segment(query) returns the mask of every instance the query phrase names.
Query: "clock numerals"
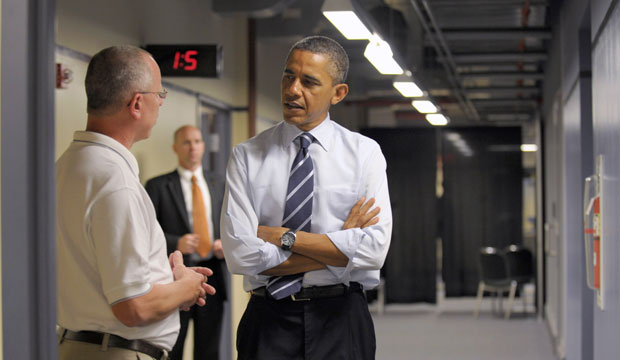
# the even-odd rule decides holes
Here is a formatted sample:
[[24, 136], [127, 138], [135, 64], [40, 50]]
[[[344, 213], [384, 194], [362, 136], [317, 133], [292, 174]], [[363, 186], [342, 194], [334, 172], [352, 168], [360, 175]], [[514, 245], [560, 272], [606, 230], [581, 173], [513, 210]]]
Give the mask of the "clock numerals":
[[197, 59], [195, 58], [198, 54], [198, 50], [188, 50], [183, 53], [180, 51], [175, 52], [173, 67], [175, 70], [179, 69], [187, 71], [192, 71], [196, 70], [197, 66]]
[[179, 68], [179, 65], [180, 59], [182, 56], [180, 51], [176, 51], [178, 52], [175, 52], [174, 62], [173, 65], [173, 69], [175, 69], [175, 70]]
[[184, 69], [188, 71], [194, 71], [197, 67], [197, 62], [196, 58], [194, 58], [198, 53], [198, 51], [194, 50], [187, 50], [185, 53], [185, 60], [187, 64], [186, 65]]

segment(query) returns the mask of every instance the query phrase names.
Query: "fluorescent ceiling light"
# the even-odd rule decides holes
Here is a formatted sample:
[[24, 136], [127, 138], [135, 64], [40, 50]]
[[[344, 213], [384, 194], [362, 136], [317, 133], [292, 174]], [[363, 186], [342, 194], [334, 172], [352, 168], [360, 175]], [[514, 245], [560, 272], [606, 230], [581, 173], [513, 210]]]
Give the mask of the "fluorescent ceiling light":
[[457, 133], [449, 133], [448, 132], [447, 137], [450, 141], [455, 142], [461, 139], [461, 136]]
[[438, 126], [443, 126], [447, 125], [448, 121], [448, 120], [444, 115], [440, 114], [428, 114], [426, 115], [426, 119], [431, 125]]
[[437, 109], [435, 105], [430, 101], [426, 100], [414, 100], [413, 102], [412, 100], [412, 105], [418, 112], [427, 114], [430, 113], [436, 113]]
[[403, 73], [403, 70], [397, 62], [393, 58], [393, 53], [388, 43], [379, 38], [378, 36], [374, 35], [372, 41], [371, 39], [365, 50], [364, 55], [381, 74], [388, 75], [399, 75]]
[[414, 82], [410, 81], [406, 82], [402, 81], [394, 81], [393, 85], [403, 96], [408, 97], [418, 97], [423, 96], [423, 92], [422, 91]]
[[522, 144], [520, 147], [521, 151], [524, 152], [536, 152], [538, 148], [536, 144]]
[[323, 15], [341, 32], [346, 39], [353, 40], [369, 39], [373, 36], [370, 32], [358, 17], [353, 11], [323, 11]]

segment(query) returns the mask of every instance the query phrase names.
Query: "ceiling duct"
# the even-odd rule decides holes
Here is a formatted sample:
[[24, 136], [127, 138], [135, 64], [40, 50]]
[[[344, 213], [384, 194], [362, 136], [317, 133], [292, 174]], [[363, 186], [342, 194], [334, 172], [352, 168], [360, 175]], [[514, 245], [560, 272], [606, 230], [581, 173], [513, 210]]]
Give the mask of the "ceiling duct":
[[226, 0], [212, 0], [212, 9], [213, 11], [222, 15], [241, 15], [256, 18], [268, 18], [279, 14], [293, 4], [296, 0]]
[[467, 97], [461, 83], [452, 54], [444, 39], [441, 31], [426, 0], [421, 0], [424, 10], [417, 4], [417, 0], [409, 0], [419, 19], [421, 24], [427, 34], [435, 34], [436, 36], [430, 38], [434, 49], [439, 57], [440, 61], [444, 67], [446, 75], [454, 91], [454, 93], [464, 113], [471, 119], [479, 121], [480, 117], [474, 105]]

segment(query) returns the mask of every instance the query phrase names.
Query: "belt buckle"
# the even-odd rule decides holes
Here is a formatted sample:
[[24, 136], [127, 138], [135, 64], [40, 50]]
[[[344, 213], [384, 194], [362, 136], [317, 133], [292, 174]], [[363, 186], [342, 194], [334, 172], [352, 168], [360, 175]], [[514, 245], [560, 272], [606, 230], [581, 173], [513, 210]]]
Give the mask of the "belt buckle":
[[308, 298], [296, 298], [295, 294], [292, 294], [291, 297], [292, 301], [298, 302], [303, 301], [309, 301], [312, 299]]

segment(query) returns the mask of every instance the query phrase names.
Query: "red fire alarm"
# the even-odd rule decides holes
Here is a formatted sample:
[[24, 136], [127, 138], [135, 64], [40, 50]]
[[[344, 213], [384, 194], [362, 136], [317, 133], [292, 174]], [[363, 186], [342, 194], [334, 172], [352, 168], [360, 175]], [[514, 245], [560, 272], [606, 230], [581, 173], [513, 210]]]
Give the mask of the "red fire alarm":
[[56, 63], [56, 88], [59, 89], [63, 89], [68, 87], [68, 85], [72, 80], [72, 71], [64, 66], [60, 63]]

